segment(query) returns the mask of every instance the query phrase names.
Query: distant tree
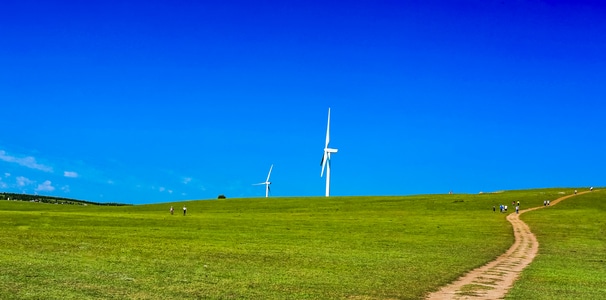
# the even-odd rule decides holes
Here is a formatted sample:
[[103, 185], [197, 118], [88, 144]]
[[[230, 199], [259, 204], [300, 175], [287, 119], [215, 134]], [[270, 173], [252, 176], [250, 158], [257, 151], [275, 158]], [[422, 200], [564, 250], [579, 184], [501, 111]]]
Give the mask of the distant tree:
[[218, 196], [218, 199], [226, 199], [226, 196], [222, 194]]

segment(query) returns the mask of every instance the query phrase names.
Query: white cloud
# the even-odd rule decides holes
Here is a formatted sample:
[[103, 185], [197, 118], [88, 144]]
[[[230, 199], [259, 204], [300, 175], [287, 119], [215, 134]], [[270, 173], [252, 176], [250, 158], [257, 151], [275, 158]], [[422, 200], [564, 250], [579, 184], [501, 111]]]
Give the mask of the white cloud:
[[13, 156], [8, 155], [4, 150], [0, 150], [0, 160], [7, 161], [5, 162], [15, 163], [25, 167], [42, 171], [47, 172], [51, 172], [53, 171], [52, 167], [37, 163], [36, 159], [32, 156], [22, 157], [21, 158]]
[[168, 190], [168, 193], [171, 194], [173, 193], [173, 190]]
[[64, 171], [64, 176], [66, 177], [73, 178], [77, 178], [79, 176], [78, 173], [71, 171]]
[[12, 175], [9, 173], [4, 173], [5, 178], [6, 177], [10, 177]]
[[41, 184], [40, 183], [36, 189], [36, 191], [54, 191], [55, 189], [55, 187], [53, 187], [51, 181], [47, 180]]
[[183, 179], [183, 183], [186, 184], [190, 183], [193, 179], [190, 177], [186, 177]]
[[35, 182], [25, 177], [21, 176], [20, 176], [16, 178], [17, 185], [21, 187], [32, 184]]
[[70, 192], [69, 185], [66, 185], [62, 187], [61, 186], [61, 190], [67, 193], [68, 193]]
[[159, 190], [161, 192], [165, 191], [166, 189], [164, 187], [160, 187]]
[[0, 188], [6, 188], [9, 186], [5, 183], [0, 181]]

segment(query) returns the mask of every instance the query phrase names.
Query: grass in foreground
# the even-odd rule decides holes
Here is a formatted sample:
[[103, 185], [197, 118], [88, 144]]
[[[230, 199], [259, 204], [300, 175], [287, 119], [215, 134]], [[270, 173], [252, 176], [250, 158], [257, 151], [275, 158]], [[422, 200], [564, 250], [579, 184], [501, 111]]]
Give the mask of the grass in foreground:
[[520, 278], [506, 298], [511, 299], [604, 299], [606, 291], [606, 194], [602, 191], [577, 196], [566, 200], [555, 206], [546, 209], [530, 212], [521, 216], [535, 234], [540, 244], [539, 253], [534, 262], [522, 273]]
[[[286, 299], [320, 299], [351, 298], [358, 299], [419, 298], [503, 253], [512, 243], [513, 235], [505, 214], [493, 213], [492, 207], [520, 200], [523, 207], [538, 206], [546, 199], [554, 199], [573, 189], [546, 189], [475, 195], [434, 195], [403, 197], [261, 198], [187, 202], [188, 216], [181, 216], [181, 203], [124, 207], [66, 206], [35, 203], [0, 201], [0, 299], [7, 299]], [[168, 213], [170, 204], [176, 207], [175, 216]]]

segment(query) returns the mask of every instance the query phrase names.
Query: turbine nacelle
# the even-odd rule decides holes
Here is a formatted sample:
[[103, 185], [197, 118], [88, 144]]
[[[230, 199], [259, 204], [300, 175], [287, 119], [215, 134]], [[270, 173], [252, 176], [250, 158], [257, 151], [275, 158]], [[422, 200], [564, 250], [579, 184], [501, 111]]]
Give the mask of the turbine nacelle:
[[322, 158], [321, 165], [322, 166], [321, 177], [323, 177], [324, 171], [328, 163], [329, 165], [330, 163], [330, 154], [333, 153], [337, 153], [338, 151], [338, 149], [329, 148], [325, 148], [324, 150], [324, 154]]

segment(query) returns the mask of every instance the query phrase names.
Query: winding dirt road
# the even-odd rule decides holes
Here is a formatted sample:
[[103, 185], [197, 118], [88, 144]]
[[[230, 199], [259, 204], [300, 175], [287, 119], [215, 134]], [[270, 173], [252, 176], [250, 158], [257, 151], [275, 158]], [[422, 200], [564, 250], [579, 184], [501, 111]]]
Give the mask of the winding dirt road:
[[[481, 267], [471, 271], [455, 281], [436, 292], [429, 294], [426, 299], [502, 299], [512, 286], [522, 270], [531, 263], [538, 251], [539, 244], [535, 236], [527, 225], [518, 218], [522, 213], [546, 207], [541, 206], [518, 211], [520, 214], [512, 213], [507, 216], [507, 220], [512, 224], [514, 232], [515, 241], [508, 251], [493, 261]], [[550, 205], [555, 205], [561, 201], [576, 195], [574, 194], [562, 197], [550, 202]], [[587, 191], [576, 194], [579, 195], [589, 192]]]

